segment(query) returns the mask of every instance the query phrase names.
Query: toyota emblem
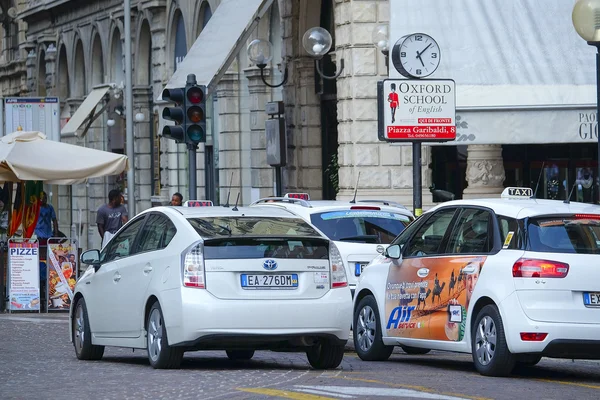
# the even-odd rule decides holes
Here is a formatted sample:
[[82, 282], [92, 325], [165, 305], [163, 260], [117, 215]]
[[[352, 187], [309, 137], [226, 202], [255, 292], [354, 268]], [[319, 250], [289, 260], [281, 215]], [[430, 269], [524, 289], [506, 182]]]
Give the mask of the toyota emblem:
[[263, 266], [264, 269], [270, 271], [275, 270], [277, 267], [277, 263], [275, 260], [269, 259], [264, 261]]

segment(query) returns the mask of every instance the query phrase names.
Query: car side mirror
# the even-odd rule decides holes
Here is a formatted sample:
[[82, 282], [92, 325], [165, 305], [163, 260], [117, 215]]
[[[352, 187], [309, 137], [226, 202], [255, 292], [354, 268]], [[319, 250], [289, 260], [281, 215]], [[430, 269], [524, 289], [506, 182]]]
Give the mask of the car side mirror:
[[94, 265], [99, 264], [100, 260], [100, 251], [96, 249], [94, 249], [83, 252], [81, 256], [81, 262], [84, 264], [90, 265]]
[[389, 258], [394, 259], [400, 259], [401, 255], [401, 247], [398, 245], [391, 245], [385, 250], [384, 255]]

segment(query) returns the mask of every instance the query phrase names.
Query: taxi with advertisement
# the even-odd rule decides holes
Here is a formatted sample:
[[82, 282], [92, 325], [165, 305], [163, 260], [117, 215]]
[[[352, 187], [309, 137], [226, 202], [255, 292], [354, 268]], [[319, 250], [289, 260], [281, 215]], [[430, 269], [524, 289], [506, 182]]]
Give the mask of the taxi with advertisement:
[[385, 200], [357, 200], [347, 201], [325, 200], [312, 201], [307, 193], [289, 193], [282, 197], [273, 197], [261, 199], [253, 203], [252, 206], [266, 206], [283, 208], [302, 218], [314, 226], [324, 235], [334, 242], [342, 256], [348, 278], [350, 289], [353, 296], [357, 281], [365, 267], [375, 257], [381, 253], [388, 244], [414, 220], [413, 214], [401, 204]]
[[535, 365], [544, 357], [575, 359], [600, 359], [600, 206], [564, 201], [534, 199], [531, 188], [506, 188], [500, 198], [492, 199], [450, 201], [431, 209], [399, 235], [383, 253], [372, 261], [359, 280], [354, 301], [353, 337], [356, 350], [362, 360], [387, 360], [395, 346], [400, 346], [407, 354], [425, 354], [431, 350], [471, 353], [476, 368], [482, 375], [507, 376], [518, 365]]

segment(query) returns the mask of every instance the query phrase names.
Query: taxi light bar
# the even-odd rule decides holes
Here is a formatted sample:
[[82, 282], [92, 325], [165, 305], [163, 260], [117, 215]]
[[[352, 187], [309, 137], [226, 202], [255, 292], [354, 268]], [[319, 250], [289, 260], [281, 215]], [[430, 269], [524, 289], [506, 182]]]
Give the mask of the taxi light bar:
[[533, 191], [531, 188], [523, 187], [508, 187], [504, 189], [501, 195], [501, 198], [507, 198], [520, 199], [533, 198]]
[[353, 206], [349, 209], [354, 210], [380, 210], [380, 207], [368, 206]]
[[288, 198], [300, 199], [302, 200], [309, 201], [310, 199], [310, 197], [308, 193], [288, 193], [283, 197]]
[[520, 334], [522, 342], [523, 341], [543, 341], [547, 337], [548, 333], [537, 333], [525, 332], [521, 332]]
[[591, 219], [600, 220], [600, 215], [596, 214], [575, 214], [575, 219]]
[[569, 269], [569, 265], [565, 263], [547, 260], [531, 259], [522, 258], [516, 261], [512, 269], [513, 277], [530, 278], [564, 278], [567, 276]]

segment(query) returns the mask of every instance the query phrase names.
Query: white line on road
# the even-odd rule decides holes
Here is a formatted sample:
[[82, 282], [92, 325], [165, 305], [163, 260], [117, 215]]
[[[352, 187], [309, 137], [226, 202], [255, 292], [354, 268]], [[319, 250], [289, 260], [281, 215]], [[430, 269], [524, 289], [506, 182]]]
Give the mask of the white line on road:
[[300, 392], [315, 394], [320, 395], [334, 396], [338, 398], [355, 398], [355, 396], [348, 395], [331, 392], [327, 391], [319, 390], [307, 389], [297, 388], [296, 390]]
[[352, 387], [330, 386], [314, 386], [294, 385], [299, 390], [308, 389], [322, 392], [319, 394], [326, 395], [338, 394], [365, 396], [379, 396], [402, 397], [428, 399], [443, 400], [467, 400], [463, 398], [423, 392], [415, 390], [407, 389], [382, 388], [370, 387]]
[[36, 317], [25, 317], [9, 316], [3, 315], [5, 316], [0, 316], [0, 320], [5, 320], [22, 322], [45, 323], [69, 323], [67, 318], [56, 319], [58, 318]]

